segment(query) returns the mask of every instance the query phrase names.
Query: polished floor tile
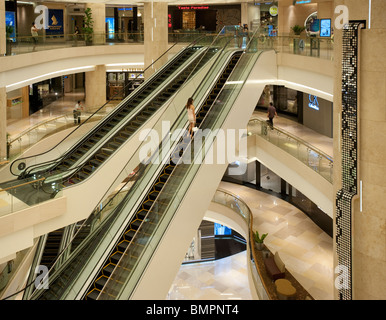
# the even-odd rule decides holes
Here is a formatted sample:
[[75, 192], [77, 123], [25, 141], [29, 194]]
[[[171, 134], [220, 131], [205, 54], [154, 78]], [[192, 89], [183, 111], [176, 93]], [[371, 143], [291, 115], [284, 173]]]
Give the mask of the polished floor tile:
[[[316, 300], [332, 300], [334, 296], [333, 249], [333, 240], [301, 211], [292, 205], [272, 195], [246, 187], [226, 182], [221, 182], [219, 187], [237, 195], [246, 202], [253, 214], [253, 229], [263, 233], [268, 233], [265, 243], [272, 253], [278, 251], [288, 270]], [[199, 263], [188, 265], [182, 265], [169, 292], [168, 299], [194, 300], [209, 299], [251, 299], [251, 294], [245, 291], [249, 291], [247, 269], [247, 258], [245, 252], [237, 255], [213, 262]], [[234, 294], [226, 297], [222, 293], [224, 284], [227, 288], [228, 292]], [[239, 279], [236, 283], [227, 278], [236, 277]], [[216, 287], [219, 282], [223, 285]], [[213, 270], [222, 271], [214, 273]]]

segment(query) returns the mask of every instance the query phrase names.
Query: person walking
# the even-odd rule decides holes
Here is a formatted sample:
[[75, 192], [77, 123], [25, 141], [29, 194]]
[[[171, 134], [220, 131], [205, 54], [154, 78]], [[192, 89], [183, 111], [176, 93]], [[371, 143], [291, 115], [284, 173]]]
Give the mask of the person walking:
[[81, 101], [78, 101], [76, 105], [75, 104], [75, 109], [77, 112], [77, 121], [79, 125], [81, 122], [81, 112], [83, 109], [83, 105], [82, 107]]
[[34, 22], [32, 22], [31, 31], [31, 35], [34, 43], [33, 50], [34, 51], [36, 50], [36, 46], [38, 42], [38, 30]]
[[193, 129], [195, 126], [196, 119], [195, 110], [193, 103], [193, 98], [189, 98], [186, 105], [187, 112], [188, 116], [189, 124], [189, 131], [191, 138], [193, 135]]
[[268, 122], [272, 129], [273, 125], [273, 119], [276, 115], [277, 116], [276, 108], [274, 107], [272, 102], [269, 103], [269, 104], [267, 116], [269, 120], [268, 121]]

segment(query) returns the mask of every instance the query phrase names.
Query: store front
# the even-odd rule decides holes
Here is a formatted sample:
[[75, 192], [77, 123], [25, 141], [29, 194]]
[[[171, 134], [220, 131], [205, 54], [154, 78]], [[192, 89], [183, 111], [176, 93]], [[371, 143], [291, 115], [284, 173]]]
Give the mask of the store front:
[[240, 5], [227, 5], [217, 6], [199, 5], [195, 6], [169, 6], [168, 10], [169, 18], [169, 32], [187, 32], [191, 31], [204, 32], [219, 32], [224, 25], [238, 25], [241, 20], [241, 12]]
[[137, 69], [117, 71], [108, 71], [106, 74], [107, 79], [106, 80], [106, 96], [108, 100], [121, 100], [123, 99], [143, 83], [144, 79], [143, 70]]
[[258, 111], [266, 112], [270, 101], [273, 103], [279, 115], [283, 115], [319, 133], [331, 138], [333, 137], [333, 129], [332, 125], [333, 121], [333, 103], [317, 96], [288, 88], [284, 86], [272, 85], [265, 86], [265, 88], [257, 104], [256, 109]]

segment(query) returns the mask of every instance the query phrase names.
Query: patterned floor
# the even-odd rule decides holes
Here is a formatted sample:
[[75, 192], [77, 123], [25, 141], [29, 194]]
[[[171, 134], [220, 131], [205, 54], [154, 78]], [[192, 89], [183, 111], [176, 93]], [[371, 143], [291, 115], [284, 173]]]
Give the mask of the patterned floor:
[[170, 290], [167, 299], [170, 300], [252, 300], [249, 288], [246, 261], [246, 250], [235, 255], [214, 261], [182, 265]]
[[[225, 182], [221, 182], [220, 187], [240, 196], [248, 205], [254, 214], [254, 229], [258, 229], [262, 233], [268, 233], [265, 243], [272, 252], [278, 251], [288, 270], [316, 300], [332, 300], [334, 294], [333, 282], [333, 240], [326, 233], [317, 226], [303, 213], [295, 207], [280, 199], [265, 193], [246, 187]], [[194, 300], [209, 299], [252, 299], [248, 287], [247, 265], [245, 252], [235, 256], [209, 263], [202, 264], [182, 265], [168, 295], [168, 299], [190, 299]]]

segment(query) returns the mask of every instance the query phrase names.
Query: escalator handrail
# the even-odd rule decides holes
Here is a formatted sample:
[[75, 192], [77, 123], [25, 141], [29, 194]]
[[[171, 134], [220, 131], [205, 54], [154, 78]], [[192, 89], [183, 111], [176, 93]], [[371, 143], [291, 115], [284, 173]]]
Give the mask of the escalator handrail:
[[[133, 239], [135, 238], [143, 223], [146, 219], [147, 216], [151, 211], [157, 200], [160, 196], [162, 192], [162, 190], [156, 197], [156, 198], [151, 206], [148, 211], [137, 230], [135, 232], [132, 239]], [[242, 55], [248, 50], [252, 40], [257, 32], [257, 29], [255, 32], [248, 43], [248, 44], [241, 55], [236, 64], [233, 68], [231, 72], [228, 77], [228, 80], [232, 75], [237, 66], [241, 60]], [[200, 126], [202, 125], [212, 109], [217, 99], [221, 94], [224, 88], [225, 87], [222, 87], [213, 102], [200, 124]], [[109, 278], [104, 285], [104, 286], [100, 291], [97, 298], [97, 300], [103, 291], [103, 290], [108, 284], [112, 276], [119, 265], [121, 260], [125, 255], [124, 253], [121, 258], [116, 265]], [[181, 156], [178, 161], [180, 161], [174, 167], [171, 173], [170, 172], [170, 176], [172, 176], [179, 163], [182, 161], [183, 157]], [[185, 150], [189, 150], [189, 145], [191, 145], [194, 138], [189, 140], [188, 145], [185, 149]], [[125, 250], [125, 254], [132, 244], [132, 240], [131, 240], [128, 246]], [[168, 184], [168, 179], [165, 184], [165, 185]]]
[[[162, 191], [160, 192], [159, 192], [150, 208], [149, 209], [146, 215], [141, 222], [140, 225], [133, 235], [132, 239], [129, 244], [125, 250], [125, 254], [132, 244], [133, 239], [136, 237], [143, 224], [146, 220], [148, 214], [150, 213], [157, 202], [158, 198], [162, 195]], [[116, 265], [113, 270], [110, 276], [110, 277], [106, 282], [104, 286], [98, 295], [97, 300], [101, 294], [102, 294], [103, 290], [108, 284], [114, 272], [119, 266], [121, 260], [125, 255], [124, 253], [121, 258]], [[217, 97], [222, 93], [223, 87], [218, 94], [216, 98], [211, 105], [205, 116], [201, 122], [200, 126], [201, 126], [206, 118], [209, 114], [215, 104]], [[170, 174], [170, 176], [172, 176], [174, 172], [183, 159], [182, 155], [178, 161], [175, 165]], [[187, 147], [186, 145], [185, 151], [189, 149], [189, 145], [191, 145], [194, 138], [189, 140]], [[186, 130], [187, 126], [186, 125], [185, 130], [185, 131], [181, 130], [181, 137], [185, 132], [186, 134]], [[234, 68], [230, 74], [228, 78], [232, 75], [234, 69], [236, 68], [237, 64], [236, 64]], [[168, 179], [163, 187], [164, 189], [167, 184], [168, 184], [169, 180]], [[174, 148], [170, 154], [172, 154], [175, 150]], [[235, 54], [233, 52], [232, 56]]]
[[[13, 165], [17, 162], [18, 163], [23, 160], [31, 158], [40, 156], [49, 152], [55, 148], [64, 141], [86, 123], [96, 114], [109, 103], [113, 100], [113, 98], [119, 93], [117, 93], [113, 96], [105, 103], [93, 113], [84, 121], [67, 135], [53, 147], [48, 150], [38, 154], [14, 160], [12, 164], [10, 166], [10, 171], [12, 175], [18, 176], [18, 174], [13, 173], [12, 170]], [[176, 42], [156, 59], [153, 63], [148, 66], [143, 72], [144, 73], [151, 68], [161, 59], [166, 55], [168, 54], [168, 52], [178, 44], [182, 42], [182, 38], [181, 40]], [[203, 35], [191, 42], [188, 46], [188, 47], [195, 44], [198, 40], [203, 38], [207, 35]], [[41, 163], [42, 164], [48, 164], [51, 162], [57, 161], [59, 159], [63, 157], [64, 156], [61, 157], [56, 159]], [[140, 75], [139, 73], [134, 80], [136, 80]], [[128, 85], [128, 84], [122, 89], [123, 91]]]

